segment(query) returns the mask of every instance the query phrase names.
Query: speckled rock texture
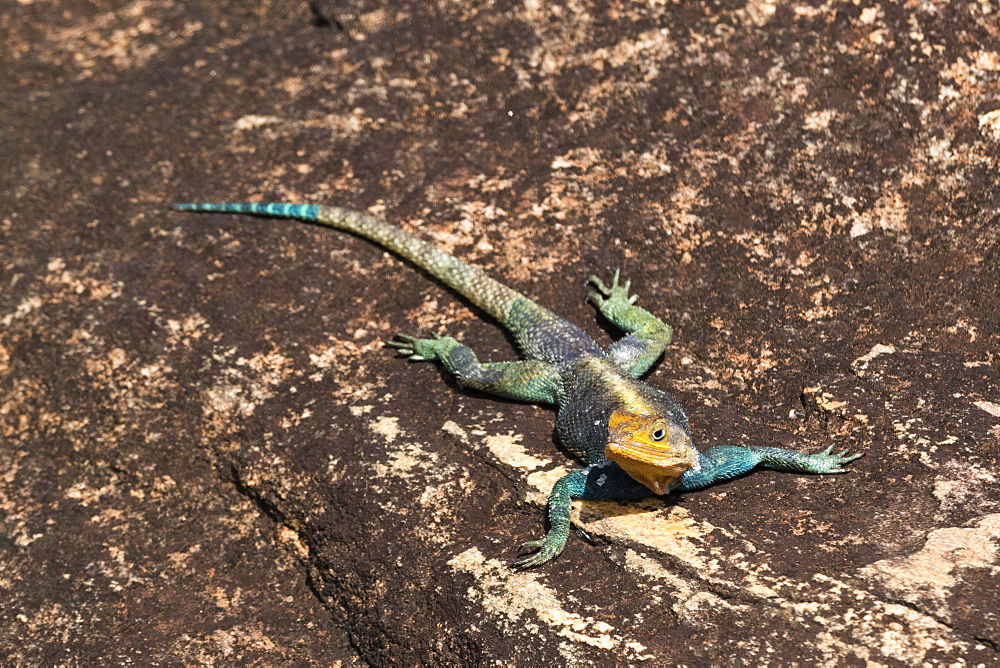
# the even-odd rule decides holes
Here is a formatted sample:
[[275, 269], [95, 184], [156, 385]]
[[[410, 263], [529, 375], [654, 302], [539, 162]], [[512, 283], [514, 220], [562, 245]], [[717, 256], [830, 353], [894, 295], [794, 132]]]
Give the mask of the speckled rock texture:
[[[123, 663], [650, 665], [995, 665], [1000, 662], [1000, 376], [997, 370], [1000, 173], [1000, 5], [988, 1], [584, 2], [193, 0], [5, 0], [0, 15], [0, 555], [0, 663], [87, 665]], [[511, 572], [517, 544], [541, 535], [543, 494], [572, 462], [553, 440], [553, 412], [460, 390], [435, 367], [396, 359], [381, 343], [395, 332], [448, 332], [493, 361], [515, 357], [503, 332], [420, 272], [357, 238], [293, 222], [170, 212], [165, 204], [177, 201], [270, 200], [336, 204], [377, 212], [503, 279], [606, 341], [609, 336], [584, 300], [583, 277], [622, 266], [647, 308], [677, 327], [675, 342], [648, 379], [686, 404], [697, 444], [774, 444], [815, 452], [831, 443], [865, 453], [845, 476], [808, 476], [762, 471], [705, 491], [647, 503], [580, 503], [579, 526], [560, 559], [530, 572]]]

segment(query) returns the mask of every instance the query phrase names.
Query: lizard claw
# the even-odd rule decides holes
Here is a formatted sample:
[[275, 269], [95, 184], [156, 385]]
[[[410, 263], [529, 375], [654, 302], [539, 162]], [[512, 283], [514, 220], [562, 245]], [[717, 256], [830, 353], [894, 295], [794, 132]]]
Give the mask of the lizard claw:
[[433, 338], [419, 338], [397, 332], [394, 340], [386, 341], [386, 345], [397, 350], [401, 354], [407, 357], [412, 361], [431, 361], [444, 358], [450, 350], [459, 345], [455, 339], [435, 334]]
[[395, 348], [401, 354], [412, 358], [416, 354], [415, 349], [416, 338], [402, 333], [397, 333], [394, 338], [394, 340], [389, 340], [385, 342], [388, 347]]
[[397, 333], [394, 340], [385, 341], [387, 346], [395, 349], [401, 354], [413, 361], [427, 361], [428, 358], [422, 355], [417, 351], [417, 347], [421, 339], [402, 333]]
[[[600, 294], [606, 296], [610, 294], [610, 290], [604, 283], [597, 275], [591, 275], [584, 284], [590, 284], [594, 286]], [[592, 295], [598, 293], [591, 292]]]
[[539, 550], [533, 554], [529, 555], [515, 562], [512, 567], [517, 570], [525, 570], [539, 565], [548, 561], [557, 556], [561, 553], [562, 547], [556, 547], [548, 544], [544, 538], [538, 540], [530, 541], [523, 543], [520, 547], [520, 551]]
[[587, 299], [592, 302], [606, 315], [623, 312], [633, 305], [638, 301], [638, 296], [634, 294], [629, 294], [631, 287], [631, 280], [627, 279], [621, 283], [621, 269], [616, 269], [613, 275], [610, 286], [603, 281], [596, 275], [592, 275], [588, 278], [586, 283], [591, 285], [596, 289], [589, 292]]
[[844, 473], [849, 472], [843, 466], [863, 456], [863, 453], [849, 454], [849, 450], [845, 449], [837, 453], [833, 452], [835, 446], [831, 445], [826, 448], [821, 452], [811, 456], [813, 469], [815, 473]]
[[592, 275], [587, 279], [586, 284], [591, 284], [596, 288], [599, 293], [605, 297], [611, 297], [613, 293], [620, 288], [624, 288], [627, 293], [632, 281], [627, 280], [624, 286], [620, 286], [619, 282], [620, 278], [620, 269], [616, 269], [613, 275], [611, 286], [607, 286], [597, 275]]

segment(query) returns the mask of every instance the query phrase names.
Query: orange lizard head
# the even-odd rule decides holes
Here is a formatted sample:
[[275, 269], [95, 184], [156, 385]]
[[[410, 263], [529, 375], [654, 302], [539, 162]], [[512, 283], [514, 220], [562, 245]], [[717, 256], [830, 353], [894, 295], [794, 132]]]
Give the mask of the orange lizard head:
[[605, 449], [605, 456], [617, 464], [633, 478], [658, 495], [665, 494], [679, 484], [681, 476], [697, 463], [698, 454], [691, 444], [691, 438], [682, 427], [665, 416], [638, 414], [615, 409], [609, 419], [609, 434]]

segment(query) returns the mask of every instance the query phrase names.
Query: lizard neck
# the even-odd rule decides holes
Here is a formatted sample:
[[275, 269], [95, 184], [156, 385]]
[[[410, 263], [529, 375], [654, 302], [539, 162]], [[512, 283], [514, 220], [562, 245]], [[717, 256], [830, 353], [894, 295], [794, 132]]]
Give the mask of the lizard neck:
[[653, 415], [662, 411], [646, 384], [629, 376], [615, 362], [606, 358], [592, 357], [585, 361], [587, 370], [595, 382], [603, 399], [601, 402], [609, 415], [612, 410], [624, 410], [639, 415]]

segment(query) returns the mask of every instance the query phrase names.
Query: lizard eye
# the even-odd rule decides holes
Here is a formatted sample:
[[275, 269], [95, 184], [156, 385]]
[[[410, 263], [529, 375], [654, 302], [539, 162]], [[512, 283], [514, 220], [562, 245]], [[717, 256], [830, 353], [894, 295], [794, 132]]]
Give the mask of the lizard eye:
[[654, 441], [662, 441], [665, 436], [665, 432], [663, 428], [658, 428], [651, 433], [651, 436]]

